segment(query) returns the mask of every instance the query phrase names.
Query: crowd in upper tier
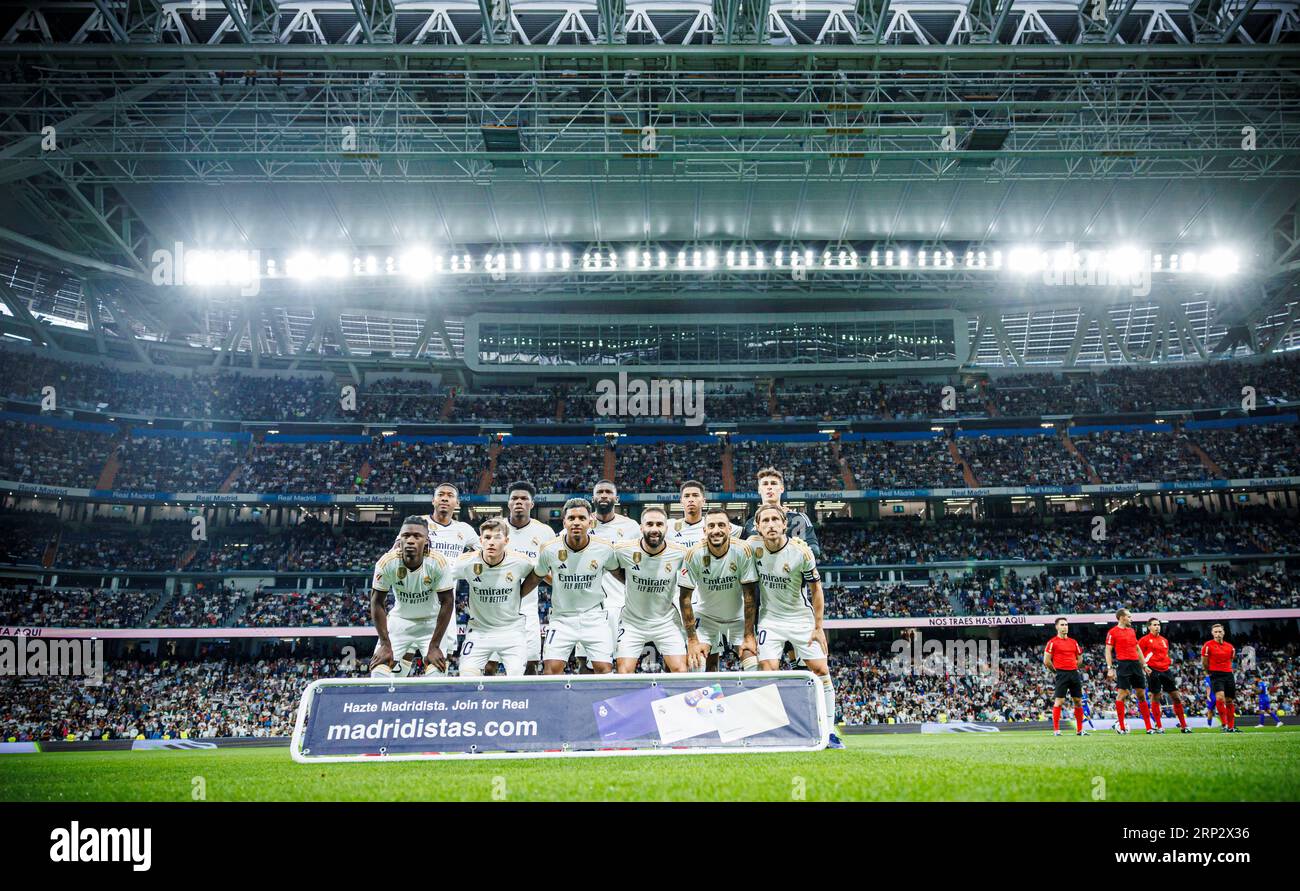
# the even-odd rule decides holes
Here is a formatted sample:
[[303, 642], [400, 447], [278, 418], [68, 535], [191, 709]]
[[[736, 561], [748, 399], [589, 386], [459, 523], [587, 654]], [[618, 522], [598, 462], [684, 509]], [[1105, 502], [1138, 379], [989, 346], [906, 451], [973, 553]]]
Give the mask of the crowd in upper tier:
[[1185, 429], [1176, 425], [1020, 436], [990, 435], [893, 440], [765, 441], [739, 435], [716, 441], [586, 444], [568, 442], [489, 445], [485, 443], [420, 442], [379, 435], [351, 440], [290, 441], [257, 437], [252, 441], [164, 438], [68, 430], [32, 423], [0, 420], [0, 480], [53, 486], [167, 492], [378, 494], [426, 492], [448, 480], [465, 493], [500, 492], [514, 479], [530, 479], [542, 492], [589, 492], [596, 481], [609, 475], [631, 492], [676, 492], [683, 479], [701, 479], [710, 491], [727, 491], [729, 464], [734, 491], [754, 491], [756, 470], [767, 465], [782, 468], [787, 491], [834, 491], [843, 489], [1056, 486], [1095, 483], [1179, 482], [1300, 475], [1300, 427], [1287, 423], [1264, 423], [1228, 429]]
[[[597, 394], [585, 385], [501, 388], [469, 392], [406, 376], [378, 376], [358, 386], [355, 408], [341, 396], [341, 383], [326, 375], [210, 373], [176, 369], [119, 367], [62, 359], [18, 349], [0, 349], [0, 398], [39, 404], [45, 387], [54, 387], [59, 406], [115, 414], [230, 420], [419, 422], [548, 424], [595, 421], [601, 417]], [[703, 407], [707, 420], [828, 419], [921, 420], [942, 417], [1031, 417], [1062, 414], [1087, 415], [1151, 412], [1164, 409], [1232, 408], [1241, 405], [1244, 387], [1253, 387], [1258, 406], [1300, 401], [1300, 360], [1284, 356], [1263, 363], [1232, 360], [1195, 364], [1020, 373], [1002, 376], [955, 375], [948, 379], [802, 383], [784, 379], [771, 386], [708, 385]], [[944, 387], [954, 387], [946, 405]]]
[[[979, 522], [961, 516], [926, 522], [904, 516], [873, 521], [836, 519], [817, 524], [822, 566], [829, 569], [847, 565], [888, 566], [978, 561], [1041, 561], [1049, 563], [1085, 559], [1170, 559], [1219, 555], [1300, 555], [1300, 526], [1291, 515], [1262, 508], [1244, 508], [1220, 515], [1186, 509], [1164, 517], [1133, 508], [1104, 516], [1100, 526], [1092, 514], [1029, 515]], [[284, 573], [366, 573], [397, 536], [394, 526], [351, 523], [335, 527], [308, 517], [296, 525], [272, 528], [256, 520], [208, 527], [206, 541], [194, 541], [189, 521], [156, 521], [144, 526], [101, 517], [88, 524], [61, 524], [49, 514], [0, 511], [0, 565], [50, 566], [55, 568], [187, 572], [274, 571]]]
[[[108, 661], [103, 685], [90, 686], [77, 677], [0, 678], [0, 740], [269, 737], [290, 735], [303, 689], [311, 680], [357, 673], [340, 659], [291, 656], [281, 646], [262, 659], [205, 654], [193, 659], [151, 657], [143, 654]], [[1040, 721], [1050, 719], [1054, 678], [1041, 664], [1042, 644], [999, 646], [995, 664], [989, 644], [974, 664], [963, 662], [959, 670], [944, 670], [916, 660], [892, 641], [872, 646], [832, 647], [831, 666], [837, 701], [837, 721], [851, 725], [943, 721]], [[1267, 683], [1273, 708], [1291, 716], [1300, 704], [1300, 648], [1293, 642], [1234, 639], [1239, 654], [1249, 647], [1255, 653], [1255, 669], [1237, 671], [1241, 694], [1236, 703], [1243, 727], [1256, 726], [1257, 682]], [[1202, 641], [1171, 640], [1170, 654], [1189, 724], [1204, 728], [1208, 712], [1198, 653]], [[1112, 682], [1105, 679], [1100, 643], [1086, 645], [1080, 667], [1094, 719], [1112, 711]], [[738, 669], [733, 653], [723, 657], [723, 670]]]

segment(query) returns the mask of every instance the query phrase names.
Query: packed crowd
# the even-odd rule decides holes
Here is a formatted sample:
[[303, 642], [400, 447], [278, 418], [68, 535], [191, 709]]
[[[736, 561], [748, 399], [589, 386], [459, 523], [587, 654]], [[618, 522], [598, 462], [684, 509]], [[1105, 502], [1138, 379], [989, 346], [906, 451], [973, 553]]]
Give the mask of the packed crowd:
[[732, 443], [733, 471], [738, 488], [752, 491], [758, 470], [770, 466], [779, 467], [784, 475], [784, 483], [787, 490], [843, 490], [844, 484], [841, 468], [832, 451], [829, 443], [792, 443], [745, 440]]
[[70, 430], [55, 430], [48, 427], [11, 421], [0, 421], [0, 479], [17, 482], [78, 488], [94, 488], [114, 444], [111, 436], [93, 432]]
[[499, 453], [493, 478], [493, 492], [501, 495], [512, 481], [523, 479], [531, 481], [539, 491], [584, 492], [590, 493], [596, 482], [604, 477], [604, 463], [607, 446], [593, 445], [560, 445], [554, 446], [525, 444], [505, 446]]
[[678, 492], [683, 481], [694, 478], [705, 485], [707, 491], [723, 491], [721, 471], [722, 458], [719, 443], [680, 443], [663, 442], [652, 444], [617, 445], [616, 485], [622, 490], [648, 492]]
[[[1021, 373], [982, 380], [945, 379], [805, 385], [779, 382], [773, 390], [717, 385], [706, 390], [705, 416], [718, 420], [751, 420], [767, 418], [913, 420], [952, 416], [1023, 416], [1054, 414], [1146, 413], [1162, 409], [1228, 408], [1240, 405], [1243, 387], [1253, 386], [1260, 406], [1300, 401], [1300, 361], [1286, 355], [1265, 362], [1220, 361], [1157, 367], [1123, 367], [1067, 374], [1051, 371]], [[61, 406], [117, 413], [208, 419], [321, 421], [364, 418], [376, 421], [429, 421], [441, 418], [447, 391], [429, 382], [394, 377], [368, 381], [360, 387], [357, 411], [343, 408], [336, 383], [325, 376], [261, 376], [225, 372], [210, 374], [186, 370], [173, 374], [54, 359], [28, 351], [0, 350], [0, 396], [29, 403], [40, 402], [43, 387], [54, 386]], [[597, 417], [595, 395], [590, 391], [504, 387], [481, 393], [455, 393], [450, 422], [554, 423], [562, 409], [564, 421], [592, 422]], [[942, 403], [942, 388], [953, 385], [957, 403], [951, 410]]]
[[960, 467], [951, 454], [946, 441], [939, 439], [926, 440], [864, 440], [856, 442], [841, 442], [841, 457], [846, 461], [858, 488], [937, 488], [966, 486], [965, 479]]
[[114, 488], [146, 491], [217, 492], [248, 451], [247, 443], [208, 439], [182, 439], [131, 436], [125, 439], [118, 451], [119, 465], [112, 484]]
[[1033, 486], [1085, 484], [1091, 482], [1086, 469], [1076, 456], [1065, 449], [1060, 440], [1053, 436], [996, 437], [981, 436], [960, 440], [959, 447], [979, 486]]
[[348, 591], [331, 592], [313, 591], [309, 592], [283, 592], [265, 593], [255, 598], [237, 623], [239, 627], [334, 627], [369, 626], [371, 622], [368, 599], [364, 592]]
[[36, 586], [0, 587], [0, 625], [45, 628], [144, 628], [146, 618], [158, 601], [158, 593], [104, 588], [60, 588], [53, 590]]
[[1300, 439], [1297, 435], [1297, 427], [1290, 425], [1254, 425], [1234, 428], [1197, 431], [1195, 435], [1197, 444], [1203, 448], [1217, 465], [1226, 479], [1254, 479], [1300, 475]]
[[1188, 435], [1182, 433], [1138, 431], [1100, 431], [1073, 438], [1075, 445], [1103, 483], [1157, 482], [1162, 481], [1191, 482], [1215, 478], [1193, 449]]

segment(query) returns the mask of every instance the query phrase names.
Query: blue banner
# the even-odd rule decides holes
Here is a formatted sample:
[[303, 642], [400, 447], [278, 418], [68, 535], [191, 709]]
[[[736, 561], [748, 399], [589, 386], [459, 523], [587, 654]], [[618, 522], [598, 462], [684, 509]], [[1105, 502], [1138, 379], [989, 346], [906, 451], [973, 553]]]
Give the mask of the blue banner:
[[326, 679], [313, 682], [304, 693], [291, 744], [292, 758], [303, 763], [383, 757], [403, 759], [655, 754], [754, 751], [810, 751], [824, 748], [829, 731], [820, 685], [810, 671], [665, 674], [520, 676], [516, 677], [371, 679]]

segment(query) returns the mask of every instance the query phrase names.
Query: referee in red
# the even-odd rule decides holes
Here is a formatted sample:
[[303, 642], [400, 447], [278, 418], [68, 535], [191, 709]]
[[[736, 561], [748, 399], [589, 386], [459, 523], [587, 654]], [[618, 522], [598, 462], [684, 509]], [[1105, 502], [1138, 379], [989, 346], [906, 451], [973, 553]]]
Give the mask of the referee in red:
[[1138, 645], [1146, 659], [1148, 687], [1150, 693], [1157, 733], [1163, 734], [1161, 696], [1165, 693], [1169, 694], [1174, 712], [1183, 733], [1192, 732], [1187, 725], [1176, 678], [1172, 672], [1168, 640], [1161, 634], [1162, 622], [1153, 616], [1147, 623], [1148, 633], [1138, 640]]
[[1073, 700], [1077, 736], [1089, 735], [1083, 729], [1082, 685], [1078, 662], [1082, 651], [1078, 642], [1068, 636], [1068, 620], [1062, 616], [1055, 621], [1056, 635], [1047, 642], [1044, 652], [1044, 665], [1055, 673], [1054, 705], [1052, 710], [1054, 735], [1061, 736], [1060, 719], [1065, 697], [1068, 693]]
[[1122, 607], [1116, 614], [1118, 624], [1110, 629], [1105, 640], [1105, 657], [1108, 677], [1117, 681], [1118, 695], [1116, 703], [1117, 719], [1116, 729], [1119, 734], [1129, 733], [1125, 721], [1125, 704], [1128, 694], [1132, 692], [1148, 734], [1153, 733], [1148, 706], [1144, 694], [1146, 687], [1145, 669], [1147, 660], [1137, 645], [1136, 633], [1132, 626], [1130, 612]]
[[1225, 633], [1223, 624], [1215, 623], [1212, 627], [1212, 639], [1204, 644], [1201, 653], [1202, 666], [1207, 671], [1212, 691], [1215, 695], [1217, 709], [1224, 732], [1240, 732], [1235, 726], [1235, 701], [1236, 689], [1232, 663], [1235, 653], [1235, 648], [1224, 640]]

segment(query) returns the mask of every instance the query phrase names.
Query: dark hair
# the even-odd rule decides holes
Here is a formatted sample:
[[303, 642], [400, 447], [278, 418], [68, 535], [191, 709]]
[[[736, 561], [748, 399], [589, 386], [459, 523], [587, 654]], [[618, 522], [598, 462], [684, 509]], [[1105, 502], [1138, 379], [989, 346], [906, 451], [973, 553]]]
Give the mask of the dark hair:
[[593, 513], [593, 509], [591, 504], [587, 499], [579, 497], [568, 498], [564, 504], [562, 510], [562, 516], [566, 514], [571, 509], [584, 509], [589, 515]]
[[1130, 615], [1130, 611], [1126, 608], [1122, 607], [1115, 613], [1117, 620], [1125, 615]]
[[613, 481], [605, 478], [602, 478], [593, 485], [593, 494], [595, 489], [603, 485], [608, 485], [617, 491], [617, 486]]
[[428, 529], [428, 524], [426, 519], [420, 515], [409, 515], [402, 522], [402, 526], [409, 525], [416, 525]]
[[520, 480], [510, 484], [506, 493], [511, 494], [515, 491], [521, 490], [526, 491], [533, 498], [536, 494], [536, 489], [534, 485], [525, 480]]
[[443, 488], [451, 488], [459, 497], [459, 488], [453, 483], [444, 481], [437, 484], [434, 489], [434, 493], [436, 496], [437, 491]]
[[721, 505], [717, 505], [706, 510], [703, 514], [706, 516], [720, 513], [728, 517], [730, 521], [730, 517], [725, 508]]
[[651, 504], [642, 509], [641, 516], [643, 517], [648, 513], [660, 513], [667, 519], [668, 513], [661, 505], [655, 504]]
[[1068, 623], [1068, 619], [1063, 616], [1057, 618], [1053, 624], [1057, 624], [1063, 621]]
[[707, 496], [707, 492], [703, 484], [697, 480], [691, 479], [683, 482], [679, 489], [679, 495], [684, 493], [686, 489], [694, 487], [699, 489], [702, 496]]
[[1157, 617], [1153, 616], [1148, 620], [1146, 624], [1150, 625], [1152, 623], [1158, 623], [1162, 624], [1161, 620]]

